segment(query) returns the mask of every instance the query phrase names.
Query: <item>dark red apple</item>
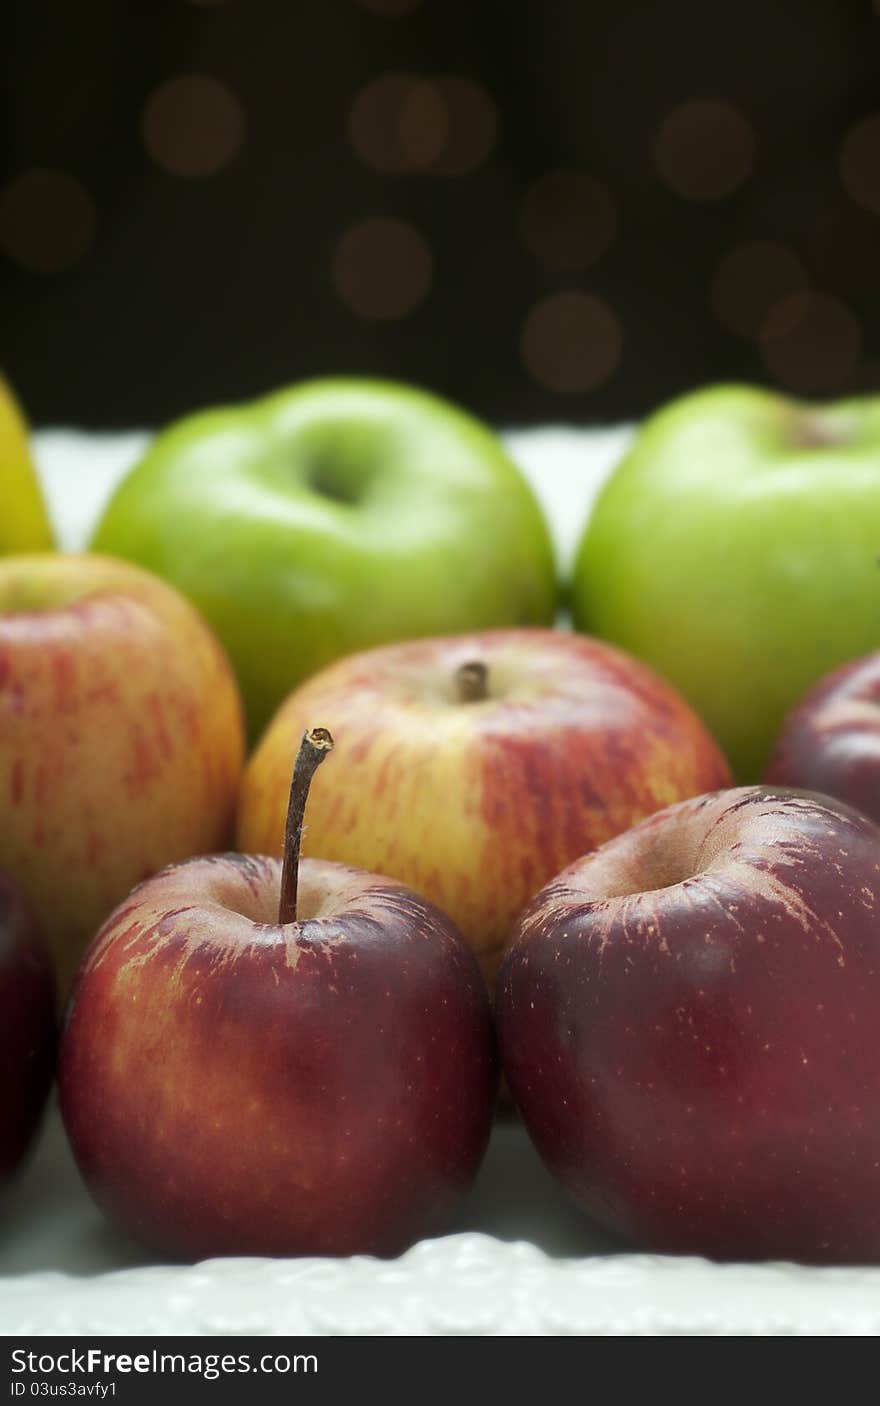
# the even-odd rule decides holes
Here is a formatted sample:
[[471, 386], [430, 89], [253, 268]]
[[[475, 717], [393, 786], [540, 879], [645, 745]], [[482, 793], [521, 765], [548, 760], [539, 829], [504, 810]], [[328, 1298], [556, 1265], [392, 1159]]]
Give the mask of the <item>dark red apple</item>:
[[51, 960], [21, 895], [5, 875], [0, 874], [0, 1184], [8, 1180], [17, 1170], [27, 1152], [41, 1116], [54, 1073], [56, 1046], [55, 989]]
[[764, 779], [770, 784], [800, 787], [838, 798], [880, 822], [880, 651], [852, 662], [824, 677], [807, 693], [786, 718]]
[[87, 954], [76, 981], [61, 1051], [59, 1079], [63, 1117], [76, 1159], [92, 1194], [109, 1216], [164, 1251], [184, 1256], [394, 1253], [441, 1226], [481, 1163], [491, 1124], [497, 1073], [489, 1003], [477, 964], [456, 928], [438, 909], [397, 882], [332, 863], [297, 859], [305, 790], [330, 736], [318, 729], [307, 735], [294, 782], [284, 869], [277, 859], [231, 855], [194, 859], [148, 880], [110, 917]]
[[754, 787], [716, 793], [670, 806], [571, 866], [537, 896], [520, 919], [498, 980], [497, 1023], [504, 1070], [531, 1137], [550, 1168], [594, 1218], [646, 1247], [735, 1258], [780, 1257], [824, 1261], [870, 1261], [880, 1258], [880, 831], [866, 817], [821, 796]]

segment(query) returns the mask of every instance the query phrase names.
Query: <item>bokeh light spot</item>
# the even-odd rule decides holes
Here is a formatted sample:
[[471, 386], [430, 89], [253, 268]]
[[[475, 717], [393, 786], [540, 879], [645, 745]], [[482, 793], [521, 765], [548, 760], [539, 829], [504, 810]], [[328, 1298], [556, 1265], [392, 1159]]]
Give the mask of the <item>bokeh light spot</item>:
[[387, 73], [366, 84], [355, 97], [349, 118], [349, 133], [355, 151], [366, 164], [381, 172], [399, 174], [427, 169], [437, 159], [447, 139], [449, 123], [446, 105], [435, 85], [411, 74]]
[[880, 213], [880, 114], [872, 114], [853, 126], [845, 137], [840, 153], [839, 166], [841, 180], [848, 194], [856, 203], [873, 212]]
[[386, 73], [367, 83], [355, 96], [349, 119], [349, 136], [358, 155], [369, 166], [384, 173], [403, 174], [421, 171], [441, 176], [465, 175], [479, 168], [496, 145], [498, 130], [497, 109], [485, 90], [471, 80], [453, 75], [427, 78], [407, 73]]
[[404, 159], [412, 170], [429, 170], [442, 154], [448, 142], [450, 126], [450, 115], [446, 101], [436, 84], [424, 81], [418, 83], [407, 95], [401, 109], [398, 128], [400, 148]]
[[549, 390], [560, 393], [578, 393], [594, 390], [612, 376], [620, 362], [623, 341], [621, 328], [615, 312], [601, 299], [594, 295], [575, 291], [562, 291], [545, 297], [533, 307], [526, 318], [521, 337], [521, 353], [526, 366], [533, 377]]
[[437, 175], [454, 177], [471, 174], [484, 164], [497, 145], [499, 124], [498, 109], [488, 92], [479, 84], [465, 77], [447, 74], [434, 79], [432, 83], [445, 105], [448, 117], [448, 129], [447, 138], [431, 169]]
[[756, 143], [752, 128], [741, 112], [729, 103], [707, 100], [695, 100], [680, 104], [669, 113], [661, 124], [655, 144], [655, 159], [661, 179], [677, 195], [694, 202], [713, 202], [729, 196], [748, 179], [753, 169]]
[[790, 294], [805, 290], [809, 281], [805, 268], [795, 253], [782, 244], [769, 241], [751, 241], [734, 247], [724, 254], [717, 264], [710, 288], [710, 304], [717, 319], [728, 330], [738, 336], [750, 340], [759, 338], [771, 308]]
[[241, 102], [226, 84], [211, 75], [190, 74], [176, 77], [155, 90], [148, 99], [142, 115], [142, 135], [147, 152], [156, 164], [175, 176], [186, 178], [205, 178], [214, 175], [237, 154], [242, 144], [244, 120]]
[[85, 187], [70, 175], [52, 170], [34, 169], [15, 177], [0, 193], [0, 250], [22, 267], [32, 272], [43, 274], [59, 273], [75, 264], [84, 254], [94, 238], [97, 221], [95, 204]]
[[361, 317], [378, 320], [400, 319], [414, 311], [427, 295], [433, 278], [433, 259], [427, 243], [411, 224], [392, 218], [372, 217], [363, 220], [346, 231], [336, 248], [332, 263], [332, 281], [338, 295], [351, 311]]
[[761, 351], [765, 366], [779, 383], [800, 393], [829, 393], [839, 389], [850, 381], [858, 361], [861, 347], [860, 328], [853, 313], [844, 303], [824, 293], [796, 292], [781, 299], [770, 309], [761, 332]]
[[619, 219], [617, 204], [605, 185], [584, 170], [557, 170], [546, 174], [527, 193], [520, 212], [520, 231], [524, 243], [531, 253], [549, 267], [562, 271], [572, 271], [584, 268], [595, 262], [612, 243], [618, 229]]

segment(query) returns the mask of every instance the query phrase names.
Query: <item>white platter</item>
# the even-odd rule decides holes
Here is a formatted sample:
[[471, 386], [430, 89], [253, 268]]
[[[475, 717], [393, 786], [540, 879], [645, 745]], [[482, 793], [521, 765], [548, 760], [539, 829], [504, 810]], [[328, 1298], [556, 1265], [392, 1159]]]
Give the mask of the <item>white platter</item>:
[[[195, 1266], [153, 1265], [142, 1249], [113, 1232], [90, 1202], [68, 1154], [56, 1112], [51, 1112], [34, 1159], [0, 1207], [0, 1334], [413, 1334], [548, 1335], [575, 1334], [874, 1335], [880, 1333], [880, 1269], [818, 1269], [787, 1265], [714, 1265], [708, 1261], [624, 1253], [579, 1215], [545, 1173], [518, 1124], [499, 1123], [477, 1185], [448, 1236], [418, 1244], [399, 1260], [217, 1260]], [[597, 487], [629, 438], [625, 428], [590, 433], [550, 428], [510, 435], [509, 444], [543, 500], [564, 562], [570, 557]], [[48, 430], [37, 437], [37, 454], [61, 544], [81, 548], [108, 492], [146, 442], [143, 434], [97, 436]]]

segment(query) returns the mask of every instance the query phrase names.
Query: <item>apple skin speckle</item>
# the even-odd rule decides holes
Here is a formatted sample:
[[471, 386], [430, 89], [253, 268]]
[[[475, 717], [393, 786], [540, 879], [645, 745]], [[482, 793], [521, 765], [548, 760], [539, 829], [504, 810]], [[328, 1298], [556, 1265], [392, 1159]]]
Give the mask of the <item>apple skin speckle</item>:
[[656, 814], [566, 870], [541, 891], [522, 914], [498, 979], [496, 1018], [504, 1071], [531, 1137], [547, 1164], [591, 1216], [645, 1248], [722, 1257], [874, 1262], [880, 1255], [880, 1022], [880, 830], [854, 810], [815, 794], [755, 787], [688, 800]]
[[280, 861], [232, 854], [204, 857], [171, 867], [142, 884], [108, 920], [87, 953], [72, 994], [60, 1057], [59, 1090], [65, 1124], [79, 1167], [96, 1201], [114, 1221], [167, 1254], [193, 1259], [222, 1254], [284, 1255], [395, 1254], [421, 1236], [439, 1232], [480, 1166], [490, 1131], [497, 1085], [497, 1063], [489, 1002], [477, 963], [451, 922], [429, 903], [392, 880], [317, 860], [300, 862], [298, 923], [279, 925]]
[[835, 797], [880, 822], [880, 651], [854, 661], [824, 677], [810, 689], [785, 719], [765, 776], [767, 784], [802, 788]]

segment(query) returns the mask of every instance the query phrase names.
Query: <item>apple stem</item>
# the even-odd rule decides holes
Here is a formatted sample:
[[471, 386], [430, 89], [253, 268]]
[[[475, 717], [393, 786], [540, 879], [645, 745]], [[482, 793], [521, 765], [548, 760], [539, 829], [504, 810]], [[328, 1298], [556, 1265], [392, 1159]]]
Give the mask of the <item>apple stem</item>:
[[478, 660], [463, 663], [456, 671], [455, 679], [459, 701], [464, 703], [482, 701], [488, 698], [488, 670], [485, 663]]
[[299, 866], [304, 815], [311, 782], [315, 772], [334, 745], [331, 733], [324, 727], [311, 728], [304, 733], [294, 766], [286, 821], [278, 921], [282, 925], [296, 921]]

